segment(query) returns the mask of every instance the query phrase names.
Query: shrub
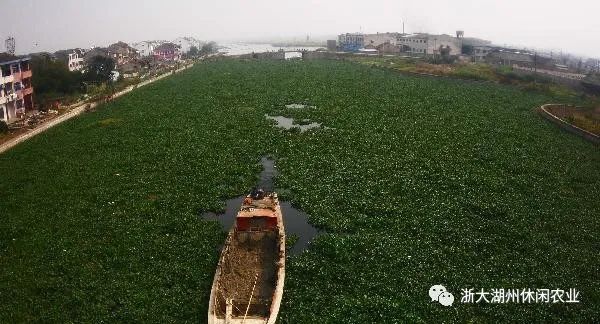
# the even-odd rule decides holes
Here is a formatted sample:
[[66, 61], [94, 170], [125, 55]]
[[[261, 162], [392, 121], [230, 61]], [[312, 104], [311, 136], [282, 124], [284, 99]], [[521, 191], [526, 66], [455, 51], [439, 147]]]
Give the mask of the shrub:
[[4, 134], [8, 133], [9, 129], [7, 123], [4, 121], [0, 121], [0, 134]]

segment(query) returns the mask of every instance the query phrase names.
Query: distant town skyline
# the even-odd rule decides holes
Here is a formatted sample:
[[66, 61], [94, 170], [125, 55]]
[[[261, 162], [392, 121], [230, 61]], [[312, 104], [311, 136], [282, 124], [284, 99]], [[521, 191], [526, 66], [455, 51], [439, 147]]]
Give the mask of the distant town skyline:
[[368, 2], [332, 0], [282, 1], [270, 0], [250, 2], [241, 0], [203, 1], [176, 0], [167, 2], [152, 0], [115, 1], [35, 0], [3, 0], [3, 7], [12, 13], [2, 17], [0, 28], [0, 51], [5, 51], [4, 40], [9, 36], [15, 37], [17, 54], [80, 47], [103, 46], [122, 40], [128, 42], [161, 39], [170, 40], [183, 36], [192, 36], [202, 40], [233, 41], [301, 38], [310, 35], [314, 38], [361, 31], [367, 33], [401, 31], [403, 22], [407, 32], [424, 32], [453, 34], [457, 30], [465, 30], [465, 36], [488, 39], [499, 45], [506, 44], [521, 47], [545, 49], [592, 57], [600, 57], [600, 43], [592, 41], [600, 34], [600, 20], [596, 19], [600, 3], [581, 0], [565, 1], [550, 0], [542, 1], [490, 0], [470, 1], [464, 0], [405, 3], [377, 0]]

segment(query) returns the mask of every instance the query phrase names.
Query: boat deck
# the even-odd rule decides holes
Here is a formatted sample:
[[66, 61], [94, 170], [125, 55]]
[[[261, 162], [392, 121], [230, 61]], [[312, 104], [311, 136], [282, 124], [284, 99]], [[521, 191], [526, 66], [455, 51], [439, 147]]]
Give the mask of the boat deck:
[[[216, 299], [216, 314], [220, 319], [225, 317], [227, 300], [231, 300], [233, 305], [232, 310], [233, 319], [244, 316], [248, 307], [248, 316], [253, 317], [265, 317], [269, 316], [272, 299], [277, 282], [277, 275], [279, 254], [277, 232], [273, 231], [265, 231], [261, 232], [235, 232], [223, 261]], [[247, 317], [246, 323], [251, 323]]]

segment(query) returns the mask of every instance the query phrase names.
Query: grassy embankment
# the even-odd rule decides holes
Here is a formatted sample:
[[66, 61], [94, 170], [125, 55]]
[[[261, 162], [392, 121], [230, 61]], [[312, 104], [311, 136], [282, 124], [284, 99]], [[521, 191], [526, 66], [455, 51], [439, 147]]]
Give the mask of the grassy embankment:
[[600, 136], [600, 106], [596, 107], [582, 107], [563, 106], [559, 107], [550, 107], [549, 111], [559, 118], [571, 124], [597, 135]]
[[535, 76], [517, 72], [508, 66], [497, 68], [491, 65], [483, 63], [477, 63], [433, 64], [416, 59], [389, 57], [351, 57], [350, 60], [356, 62], [372, 66], [384, 67], [403, 72], [428, 74], [440, 76], [444, 76], [468, 80], [488, 81], [517, 86], [525, 91], [540, 92], [553, 96], [558, 96], [580, 101], [578, 92], [566, 86], [553, 83], [549, 78], [542, 75]]

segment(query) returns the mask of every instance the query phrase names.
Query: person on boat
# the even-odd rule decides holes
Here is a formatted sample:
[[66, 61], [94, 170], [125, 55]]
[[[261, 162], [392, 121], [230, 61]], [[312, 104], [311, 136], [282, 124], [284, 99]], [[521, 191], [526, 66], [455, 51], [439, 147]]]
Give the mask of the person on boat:
[[255, 200], [260, 200], [264, 198], [265, 194], [264, 190], [262, 189], [256, 189], [255, 187], [251, 193], [251, 198]]

